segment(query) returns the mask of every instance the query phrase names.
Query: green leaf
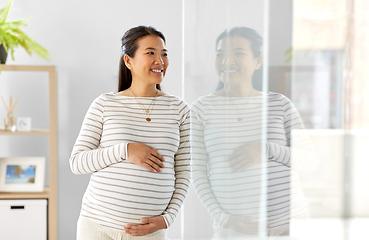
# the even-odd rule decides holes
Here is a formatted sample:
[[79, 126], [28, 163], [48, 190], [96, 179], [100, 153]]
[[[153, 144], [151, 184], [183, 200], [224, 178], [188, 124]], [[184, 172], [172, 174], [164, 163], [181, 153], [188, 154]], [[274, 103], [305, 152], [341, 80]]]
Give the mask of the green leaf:
[[23, 47], [28, 54], [32, 56], [33, 52], [40, 57], [46, 59], [50, 59], [51, 57], [50, 53], [44, 48], [20, 29], [21, 27], [25, 27], [30, 18], [26, 19], [21, 19], [13, 21], [6, 20], [12, 4], [12, 0], [9, 0], [5, 8], [0, 10], [0, 45], [3, 45], [5, 50], [10, 54], [14, 61], [14, 49], [19, 46]]
[[5, 8], [1, 9], [0, 12], [0, 24], [4, 23], [7, 17], [10, 10], [12, 4], [12, 0], [9, 0]]

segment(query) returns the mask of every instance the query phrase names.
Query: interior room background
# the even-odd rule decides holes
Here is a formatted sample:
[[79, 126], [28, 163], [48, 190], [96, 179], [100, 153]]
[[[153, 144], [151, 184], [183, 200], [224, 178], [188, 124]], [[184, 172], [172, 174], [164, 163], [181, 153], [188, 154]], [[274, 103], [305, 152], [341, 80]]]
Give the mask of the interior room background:
[[[369, 7], [368, 0], [340, 1], [325, 0], [320, 2], [301, 0], [256, 1], [248, 0], [197, 0], [121, 1], [117, 0], [101, 1], [96, 0], [86, 1], [15, 0], [8, 19], [14, 19], [32, 17], [25, 31], [49, 51], [53, 58], [48, 62], [35, 56], [31, 57], [22, 49], [16, 49], [14, 62], [9, 57], [6, 64], [25, 65], [56, 65], [58, 92], [58, 239], [74, 239], [82, 197], [89, 179], [89, 175], [73, 175], [70, 170], [68, 160], [85, 114], [91, 102], [103, 92], [116, 92], [119, 58], [121, 53], [120, 40], [125, 30], [138, 25], [152, 25], [166, 35], [170, 64], [162, 86], [165, 92], [182, 97], [188, 104], [215, 90], [217, 79], [214, 67], [214, 51], [215, 39], [224, 29], [235, 26], [247, 26], [255, 29], [263, 36], [265, 50], [264, 75], [269, 77], [258, 85], [265, 90], [279, 92], [290, 98], [299, 112], [311, 139], [317, 149], [322, 164], [315, 174], [301, 176], [311, 216], [310, 226], [318, 228], [324, 222], [327, 234], [337, 234], [338, 239], [348, 239], [350, 226], [360, 226], [361, 220], [369, 217], [369, 196], [365, 183], [369, 181], [366, 171], [369, 167], [365, 151], [368, 140], [368, 113], [364, 113], [369, 101], [364, 93], [368, 88], [368, 70], [363, 68], [368, 61], [368, 18], [364, 13]], [[212, 234], [212, 221], [191, 187], [182, 210], [169, 232], [170, 239], [209, 239]], [[39, 82], [27, 87], [9, 81], [1, 85], [0, 94], [7, 96], [9, 90], [20, 96], [20, 102], [15, 112], [18, 116], [27, 111], [27, 97], [35, 101], [32, 114], [41, 128], [48, 123], [47, 113], [43, 112], [47, 97], [44, 93], [47, 89]], [[0, 157], [14, 154], [12, 139], [0, 138]], [[48, 154], [38, 148], [36, 142], [28, 145], [21, 143], [25, 153]], [[293, 234], [305, 233], [300, 223], [290, 227]], [[3, 72], [0, 76], [0, 81], [10, 76]], [[0, 109], [0, 119], [4, 118], [6, 112]]]

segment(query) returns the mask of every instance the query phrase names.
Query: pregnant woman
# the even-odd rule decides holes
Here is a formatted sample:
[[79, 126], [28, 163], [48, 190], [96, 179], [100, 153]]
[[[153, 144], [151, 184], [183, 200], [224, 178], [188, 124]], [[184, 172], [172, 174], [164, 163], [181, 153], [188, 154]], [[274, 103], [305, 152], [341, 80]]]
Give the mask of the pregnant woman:
[[92, 173], [87, 189], [84, 195], [80, 215], [77, 226], [77, 240], [130, 239], [167, 239], [167, 229], [174, 220], [183, 202], [188, 190], [190, 178], [189, 107], [178, 97], [166, 94], [160, 90], [160, 84], [165, 76], [168, 65], [168, 57], [163, 34], [152, 27], [138, 26], [127, 31], [122, 38], [122, 56], [120, 61], [119, 80], [119, 92], [102, 94], [93, 101], [85, 117], [69, 161], [73, 173], [78, 174]]
[[287, 97], [277, 93], [264, 93], [253, 88], [252, 81], [253, 75], [262, 65], [262, 38], [255, 30], [245, 27], [235, 27], [220, 34], [216, 41], [216, 69], [220, 82], [218, 91], [200, 98], [192, 106], [192, 124], [193, 184], [197, 194], [213, 219], [215, 231], [213, 239], [245, 239], [251, 236], [285, 236], [289, 234], [289, 224], [292, 217], [306, 215], [302, 192], [299, 186], [294, 170], [312, 170], [316, 165], [316, 160], [313, 148], [308, 138], [303, 136], [293, 137], [293, 130], [303, 129], [299, 115]]

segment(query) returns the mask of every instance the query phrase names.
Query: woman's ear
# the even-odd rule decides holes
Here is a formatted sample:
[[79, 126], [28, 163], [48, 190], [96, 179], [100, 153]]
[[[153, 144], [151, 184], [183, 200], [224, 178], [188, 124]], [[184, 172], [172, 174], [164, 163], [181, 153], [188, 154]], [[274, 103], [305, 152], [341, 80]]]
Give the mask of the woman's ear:
[[131, 57], [129, 57], [126, 53], [123, 58], [125, 64], [128, 69], [131, 69]]
[[256, 70], [260, 68], [262, 65], [262, 63], [263, 59], [261, 55], [260, 56], [256, 58]]

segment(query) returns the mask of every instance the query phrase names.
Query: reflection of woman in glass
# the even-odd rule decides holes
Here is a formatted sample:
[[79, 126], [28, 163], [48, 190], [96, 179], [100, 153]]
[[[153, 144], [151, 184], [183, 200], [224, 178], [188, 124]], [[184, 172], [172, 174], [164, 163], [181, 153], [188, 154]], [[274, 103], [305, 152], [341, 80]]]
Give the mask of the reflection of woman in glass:
[[291, 168], [306, 169], [315, 167], [315, 157], [309, 139], [301, 137], [291, 146], [291, 129], [303, 129], [302, 124], [298, 114], [292, 104], [285, 96], [275, 93], [264, 93], [254, 89], [252, 83], [253, 74], [262, 66], [262, 37], [252, 29], [244, 27], [236, 27], [224, 32], [216, 39], [216, 70], [221, 82], [221, 87], [217, 92], [200, 98], [192, 106], [193, 176], [193, 184], [199, 197], [214, 221], [215, 231], [214, 239], [222, 239], [228, 237], [243, 237], [251, 235], [264, 235], [288, 235], [290, 217], [306, 214], [302, 199], [302, 193], [291, 173]]
[[92, 103], [83, 122], [82, 127], [71, 154], [70, 163], [72, 171], [77, 174], [92, 173], [90, 181], [84, 196], [77, 228], [77, 240], [104, 240], [123, 239], [162, 240], [166, 239], [166, 229], [174, 220], [181, 206], [188, 189], [190, 175], [189, 120], [189, 107], [177, 97], [165, 94], [160, 89], [160, 84], [164, 77], [169, 63], [163, 34], [151, 27], [140, 26], [129, 30], [122, 37], [122, 56], [120, 61], [119, 92], [102, 94]]

